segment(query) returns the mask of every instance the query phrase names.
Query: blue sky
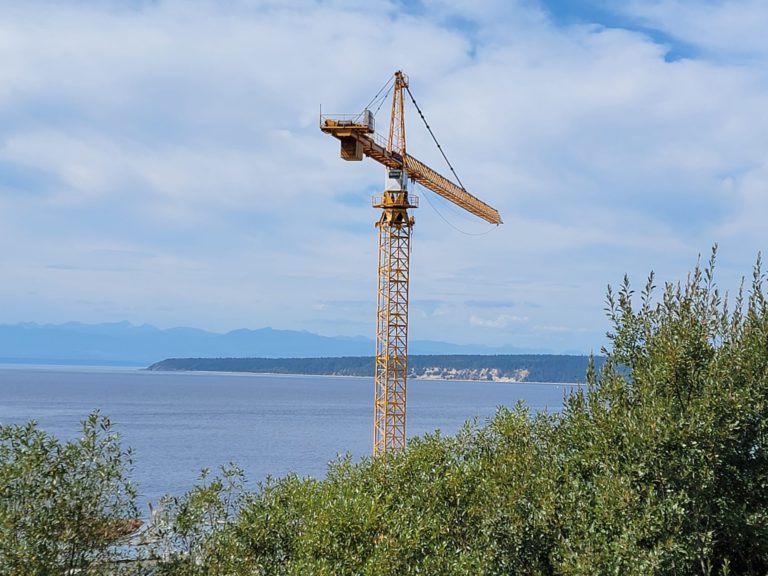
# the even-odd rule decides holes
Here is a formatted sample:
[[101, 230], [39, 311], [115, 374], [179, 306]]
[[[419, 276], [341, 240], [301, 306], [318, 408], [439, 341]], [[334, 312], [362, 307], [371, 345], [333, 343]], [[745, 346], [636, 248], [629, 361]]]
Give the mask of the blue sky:
[[[563, 352], [596, 352], [605, 342], [604, 289], [628, 274], [639, 287], [652, 269], [660, 282], [678, 280], [718, 242], [720, 285], [732, 290], [765, 247], [768, 177], [768, 4], [756, 1], [641, 1], [385, 0], [55, 1], [27, 0], [0, 4], [0, 322], [129, 321], [167, 327], [186, 325], [217, 331], [268, 326], [348, 336], [373, 334], [376, 238], [370, 196], [382, 186], [382, 168], [370, 161], [347, 163], [339, 160], [337, 143], [318, 131], [318, 111], [358, 112], [397, 68], [408, 72], [414, 93], [467, 189], [499, 209], [506, 224], [493, 230], [423, 191], [413, 240], [410, 337]], [[408, 112], [408, 151], [444, 173], [448, 171], [412, 109]]]

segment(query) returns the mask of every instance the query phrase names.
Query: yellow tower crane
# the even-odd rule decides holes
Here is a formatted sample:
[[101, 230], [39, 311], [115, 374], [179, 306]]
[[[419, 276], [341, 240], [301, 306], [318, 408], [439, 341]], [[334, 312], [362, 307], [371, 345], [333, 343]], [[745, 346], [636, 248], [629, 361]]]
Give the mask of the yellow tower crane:
[[392, 107], [388, 137], [384, 138], [375, 132], [374, 113], [367, 107], [362, 113], [353, 115], [320, 115], [320, 129], [341, 141], [341, 159], [360, 162], [365, 155], [384, 165], [386, 176], [383, 195], [373, 197], [373, 207], [383, 210], [376, 226], [379, 231], [377, 318], [375, 375], [373, 455], [379, 455], [391, 449], [405, 448], [409, 269], [410, 241], [414, 220], [407, 211], [418, 206], [417, 196], [408, 193], [408, 179], [419, 184], [493, 225], [502, 223], [498, 211], [469, 193], [464, 188], [447, 179], [406, 152], [404, 104], [404, 91], [408, 93], [415, 105], [406, 74], [396, 71], [392, 86]]

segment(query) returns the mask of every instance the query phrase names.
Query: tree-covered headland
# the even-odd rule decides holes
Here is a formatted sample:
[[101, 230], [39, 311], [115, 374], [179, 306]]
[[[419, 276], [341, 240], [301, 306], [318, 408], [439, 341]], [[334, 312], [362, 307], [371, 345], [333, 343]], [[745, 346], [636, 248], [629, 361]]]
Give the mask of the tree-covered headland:
[[[765, 575], [768, 571], [768, 313], [765, 294], [766, 281], [759, 259], [750, 282], [728, 300], [714, 284], [714, 256], [708, 264], [697, 266], [684, 281], [655, 288], [653, 275], [637, 294], [628, 280], [607, 294], [610, 345], [603, 366], [587, 370], [587, 387], [570, 395], [559, 414], [532, 413], [523, 405], [501, 410], [486, 422], [468, 423], [456, 436], [429, 435], [412, 440], [405, 451], [359, 462], [343, 459], [330, 466], [326, 478], [319, 480], [290, 476], [270, 480], [246, 492], [237, 469], [228, 469], [179, 498], [167, 498], [163, 520], [156, 528], [163, 546], [145, 547], [147, 562], [131, 564], [135, 573], [176, 575], [243, 574], [306, 575], [598, 575]], [[6, 462], [17, 447], [3, 434], [0, 468], [0, 572], [7, 574], [48, 574], [62, 571], [8, 571], [10, 537], [15, 546], [26, 546], [31, 528], [15, 524], [14, 506], [25, 490], [38, 490], [33, 479], [18, 480]], [[69, 499], [84, 498], [74, 483]], [[63, 538], [61, 531], [53, 531], [51, 539]]]
[[[408, 379], [428, 378], [444, 380], [470, 380], [483, 381], [584, 383], [590, 357], [574, 355], [533, 354], [484, 355], [408, 355]], [[371, 356], [367, 357], [260, 358], [170, 358], [151, 365], [148, 370], [177, 371], [208, 371], [322, 375], [374, 377], [375, 359]], [[591, 359], [598, 367], [604, 360], [600, 355]]]

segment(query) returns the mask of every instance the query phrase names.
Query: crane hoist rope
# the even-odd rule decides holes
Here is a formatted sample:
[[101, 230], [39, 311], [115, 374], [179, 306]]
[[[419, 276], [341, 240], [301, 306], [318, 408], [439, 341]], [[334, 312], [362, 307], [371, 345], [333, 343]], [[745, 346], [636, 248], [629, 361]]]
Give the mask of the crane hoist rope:
[[[375, 132], [375, 115], [367, 106], [362, 113], [341, 115], [320, 115], [320, 130], [340, 140], [342, 160], [359, 161], [367, 156], [385, 166], [385, 184], [383, 194], [374, 196], [372, 205], [382, 210], [376, 226], [379, 232], [374, 401], [373, 455], [381, 455], [390, 450], [405, 448], [409, 276], [410, 258], [410, 241], [414, 220], [407, 210], [418, 207], [418, 197], [408, 192], [408, 182], [417, 183], [489, 223], [498, 225], [503, 222], [497, 210], [471, 194], [464, 188], [410, 92], [406, 75], [398, 70], [373, 99], [371, 105], [392, 81], [392, 110], [387, 138]], [[459, 184], [453, 182], [406, 152], [404, 90], [408, 93]]]
[[[430, 192], [424, 195], [430, 207], [440, 218], [445, 224], [457, 232], [467, 236], [484, 236], [496, 230], [498, 226], [496, 225], [490, 225], [484, 232], [468, 232], [450, 221], [440, 210], [430, 198]], [[458, 211], [451, 211], [454, 215], [458, 215]]]

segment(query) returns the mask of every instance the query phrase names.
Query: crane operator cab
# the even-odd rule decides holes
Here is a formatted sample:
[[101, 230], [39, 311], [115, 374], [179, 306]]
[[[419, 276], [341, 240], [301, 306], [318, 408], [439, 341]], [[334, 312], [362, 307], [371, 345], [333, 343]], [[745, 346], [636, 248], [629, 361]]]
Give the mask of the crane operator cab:
[[389, 197], [391, 201], [398, 204], [403, 203], [408, 204], [407, 181], [407, 175], [405, 170], [388, 168], [386, 171], [386, 175], [384, 191], [385, 195]]
[[407, 190], [408, 176], [403, 168], [387, 168], [385, 172], [385, 184], [383, 196], [379, 197], [374, 196], [373, 205], [384, 210], [377, 226], [384, 224], [398, 228], [405, 226], [413, 226], [413, 218], [409, 216], [407, 210], [418, 206], [417, 197], [410, 197]]

